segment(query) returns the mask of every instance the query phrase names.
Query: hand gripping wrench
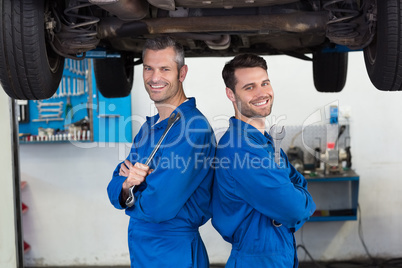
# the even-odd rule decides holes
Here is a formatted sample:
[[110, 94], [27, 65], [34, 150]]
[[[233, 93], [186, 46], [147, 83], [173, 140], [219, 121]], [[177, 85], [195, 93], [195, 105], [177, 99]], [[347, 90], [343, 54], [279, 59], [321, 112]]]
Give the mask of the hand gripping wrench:
[[[149, 165], [153, 158], [155, 154], [158, 150], [162, 142], [167, 134], [171, 128], [180, 118], [180, 114], [178, 112], [176, 113], [172, 113], [169, 118], [168, 121], [167, 126], [161, 137], [149, 156], [146, 162], [145, 161], [145, 165]], [[131, 186], [129, 190], [129, 196], [125, 202], [125, 203], [127, 207], [131, 207], [133, 206], [135, 201], [134, 194], [134, 190], [135, 186]]]
[[275, 152], [275, 161], [279, 166], [280, 164], [280, 148], [281, 150], [280, 144], [283, 139], [285, 136], [286, 132], [285, 131], [285, 127], [284, 129], [283, 125], [279, 131], [279, 127], [277, 125], [273, 125], [270, 129], [269, 134], [273, 139]]

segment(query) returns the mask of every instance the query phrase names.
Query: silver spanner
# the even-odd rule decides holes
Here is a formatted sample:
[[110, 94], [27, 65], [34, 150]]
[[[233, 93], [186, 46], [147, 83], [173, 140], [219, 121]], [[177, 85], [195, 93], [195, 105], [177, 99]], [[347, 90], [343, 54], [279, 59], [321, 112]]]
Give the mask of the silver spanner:
[[54, 112], [61, 113], [62, 111], [62, 107], [58, 108], [54, 108], [56, 109], [51, 108], [47, 109], [48, 108], [42, 109], [43, 108], [38, 109], [39, 111], [39, 113]]
[[[155, 154], [158, 150], [162, 142], [169, 131], [174, 124], [180, 119], [181, 115], [177, 112], [178, 113], [172, 113], [169, 118], [167, 124], [167, 126], [161, 137], [146, 161], [145, 165], [149, 166], [149, 165], [153, 158]], [[125, 203], [127, 207], [132, 207], [134, 204], [135, 200], [134, 196], [134, 192], [135, 186], [131, 186], [129, 190], [129, 196], [126, 201]]]
[[285, 136], [286, 134], [284, 126], [281, 127], [281, 130], [277, 125], [273, 125], [270, 129], [269, 134], [272, 138], [274, 143], [275, 155], [275, 161], [279, 166], [280, 164], [280, 151], [281, 147], [280, 146], [281, 142]]
[[38, 111], [39, 110], [43, 108], [41, 107], [48, 107], [48, 108], [52, 106], [56, 106], [61, 107], [58, 109], [62, 109], [63, 103], [63, 101], [59, 102], [48, 102], [44, 103], [40, 101], [37, 104]]

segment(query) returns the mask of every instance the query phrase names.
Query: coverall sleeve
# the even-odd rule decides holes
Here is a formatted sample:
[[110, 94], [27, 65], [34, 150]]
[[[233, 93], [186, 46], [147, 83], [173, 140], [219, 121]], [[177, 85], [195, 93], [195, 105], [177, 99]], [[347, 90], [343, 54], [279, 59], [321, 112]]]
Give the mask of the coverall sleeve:
[[146, 221], [155, 222], [161, 222], [174, 218], [190, 197], [205, 178], [209, 176], [209, 172], [212, 172], [207, 161], [214, 157], [215, 150], [213, 134], [209, 133], [201, 135], [197, 135], [193, 140], [194, 144], [203, 145], [203, 148], [190, 144], [184, 139], [175, 146], [168, 148], [164, 148], [161, 155], [161, 159], [169, 159], [168, 163], [159, 163], [152, 173], [146, 177], [147, 187], [142, 191], [137, 191], [136, 196], [136, 200], [133, 208], [134, 212], [133, 216]]
[[120, 176], [119, 173], [120, 167], [123, 162], [119, 163], [115, 170], [114, 170], [112, 179], [109, 183], [108, 188], [107, 186], [107, 191], [109, 199], [113, 206], [118, 209], [122, 209], [126, 208], [125, 204], [121, 202], [121, 198], [120, 197], [122, 189], [122, 186], [126, 178], [127, 177]]
[[290, 170], [289, 177], [291, 181], [294, 185], [298, 185], [306, 189], [307, 191], [307, 181], [301, 173], [297, 171], [294, 167], [288, 160], [288, 159], [283, 151], [282, 150], [282, 155], [286, 157], [286, 160], [289, 166]]
[[231, 176], [234, 180], [234, 191], [237, 196], [243, 199], [262, 214], [280, 223], [289, 228], [297, 229], [311, 216], [315, 209], [315, 203], [306, 188], [301, 177], [289, 177], [293, 172], [287, 161], [287, 168], [279, 168], [267, 151], [263, 149], [247, 149], [243, 146], [231, 155], [238, 153], [238, 157], [243, 161], [247, 155], [248, 161], [254, 161], [258, 163], [256, 160], [260, 159], [261, 165], [246, 165], [241, 168], [233, 169], [228, 171]]
[[[124, 161], [120, 163], [119, 163], [115, 169], [113, 173], [112, 178], [108, 185], [107, 190], [108, 196], [111, 203], [115, 208], [120, 209], [125, 209], [126, 207], [124, 202], [121, 198], [122, 186], [127, 177], [121, 176], [119, 174], [120, 167], [124, 162]], [[130, 153], [126, 159], [132, 162], [134, 166], [135, 162], [131, 160], [137, 156], [137, 145], [141, 139], [143, 135], [142, 133], [143, 133], [142, 129], [141, 129], [134, 139], [133, 142], [132, 146], [130, 150]]]

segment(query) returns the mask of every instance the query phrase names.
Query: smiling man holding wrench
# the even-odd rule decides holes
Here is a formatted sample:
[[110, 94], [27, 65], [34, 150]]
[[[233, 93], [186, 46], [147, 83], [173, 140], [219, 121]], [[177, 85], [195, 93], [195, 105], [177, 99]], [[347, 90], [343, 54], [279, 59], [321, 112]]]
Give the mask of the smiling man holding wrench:
[[313, 213], [316, 207], [307, 189], [307, 183], [305, 179], [289, 162], [285, 154], [280, 148], [280, 142], [285, 133], [283, 128], [279, 129], [273, 126], [269, 135], [265, 130], [265, 119], [271, 113], [274, 97], [272, 86], [268, 77], [266, 61], [257, 55], [249, 54], [243, 54], [237, 56], [225, 65], [222, 74], [226, 87], [227, 96], [234, 106], [235, 116], [231, 118], [229, 128], [220, 140], [216, 154], [217, 158], [213, 197], [213, 213], [212, 224], [227, 242], [232, 243], [232, 252], [225, 267], [263, 268], [267, 267], [288, 268], [298, 266], [294, 233]]
[[[143, 51], [143, 77], [145, 87], [159, 114], [148, 118], [134, 139], [131, 151], [127, 159], [116, 167], [107, 190], [110, 201], [118, 209], [124, 209], [130, 218], [128, 230], [128, 241], [130, 253], [131, 267], [195, 267], [208, 268], [209, 264], [207, 253], [198, 231], [199, 226], [203, 225], [211, 216], [210, 207], [213, 172], [209, 165], [200, 165], [200, 157], [206, 161], [214, 157], [216, 147], [214, 134], [207, 120], [196, 107], [195, 98], [186, 98], [182, 84], [189, 68], [184, 64], [184, 52], [182, 46], [169, 37], [162, 37], [146, 41]], [[177, 165], [178, 161], [168, 161], [172, 159], [179, 159], [187, 163], [186, 168]]]

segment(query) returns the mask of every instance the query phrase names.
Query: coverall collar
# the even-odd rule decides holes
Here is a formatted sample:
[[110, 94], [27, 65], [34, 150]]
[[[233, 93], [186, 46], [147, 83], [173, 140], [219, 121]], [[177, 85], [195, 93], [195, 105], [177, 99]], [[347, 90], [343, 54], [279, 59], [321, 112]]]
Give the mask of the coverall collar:
[[[194, 97], [190, 97], [192, 98], [189, 98], [176, 108], [172, 113], [176, 113], [179, 112], [182, 116], [188, 111], [192, 109], [196, 108], [196, 101]], [[154, 116], [150, 117], [146, 117], [147, 124], [156, 129], [163, 128], [165, 128], [167, 125], [168, 118], [165, 119], [160, 122], [158, 122], [159, 118], [159, 113]]]
[[234, 118], [236, 117], [231, 117], [229, 122], [231, 127], [235, 128], [236, 129], [236, 133], [240, 133], [240, 131], [243, 131], [249, 138], [253, 139], [259, 143], [257, 144], [265, 145], [268, 143], [273, 143], [272, 137], [271, 137], [265, 130], [263, 135], [258, 129], [251, 125], [241, 120]]

